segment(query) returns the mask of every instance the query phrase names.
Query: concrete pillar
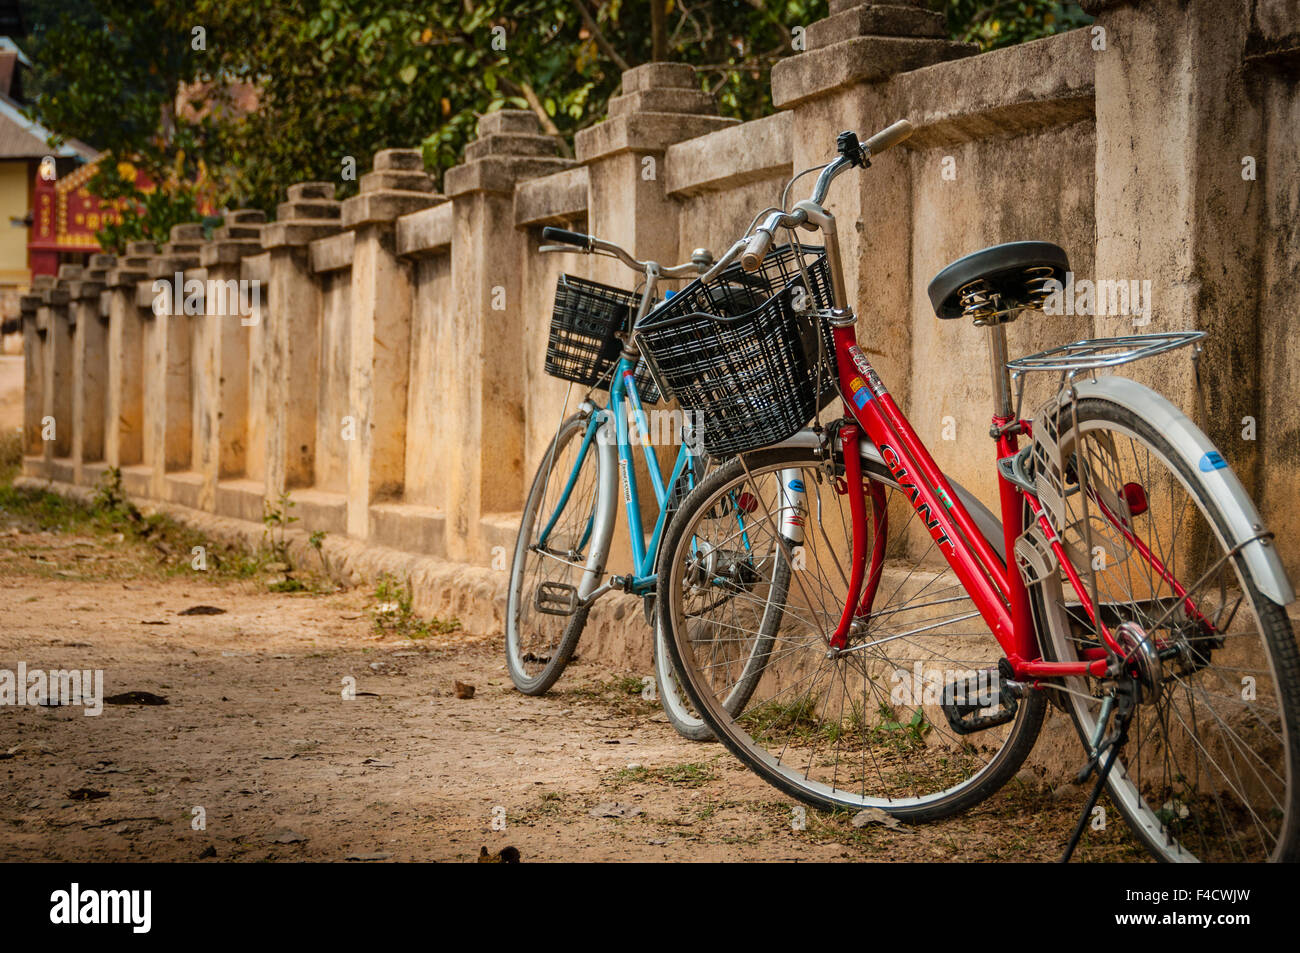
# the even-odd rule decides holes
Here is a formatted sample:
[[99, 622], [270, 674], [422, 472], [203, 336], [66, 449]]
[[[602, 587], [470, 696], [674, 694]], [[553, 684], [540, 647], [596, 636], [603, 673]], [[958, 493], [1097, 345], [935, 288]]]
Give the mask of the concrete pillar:
[[261, 319], [252, 307], [254, 299], [261, 302], [261, 282], [241, 284], [241, 263], [245, 256], [261, 253], [260, 231], [266, 215], [259, 210], [226, 211], [222, 225], [214, 231], [213, 240], [201, 246], [199, 259], [206, 276], [204, 315], [195, 321], [194, 376], [195, 380], [192, 467], [199, 478], [197, 508], [216, 511], [219, 481], [244, 476], [248, 433], [249, 345], [252, 323]]
[[267, 302], [270, 286], [270, 252], [264, 250], [259, 254], [250, 254], [241, 261], [240, 276], [243, 281], [256, 282], [260, 292], [253, 323], [247, 328], [249, 355], [248, 367], [247, 428], [243, 479], [233, 478], [221, 481], [218, 486], [217, 509], [221, 514], [255, 521], [262, 518], [265, 494], [268, 420], [267, 375]]
[[[191, 506], [197, 504], [197, 482], [188, 473], [191, 467], [193, 388], [191, 323], [195, 318], [184, 313], [185, 283], [199, 266], [198, 255], [202, 240], [202, 226], [194, 222], [174, 226], [158, 254], [150, 258], [147, 269], [149, 280], [137, 284], [137, 305], [149, 309], [144, 338], [145, 372], [144, 405], [144, 464], [150, 468], [150, 496]], [[168, 473], [187, 474], [171, 480]]]
[[[928, 10], [923, 3], [885, 4], [831, 0], [830, 16], [807, 26], [805, 51], [774, 64], [771, 82], [774, 105], [793, 111], [793, 168], [798, 171], [835, 158], [837, 132], [850, 129], [864, 138], [902, 117], [889, 112], [888, 81], [893, 75], [976, 52], [975, 46], [947, 41], [943, 14]], [[905, 149], [897, 149], [873, 160], [870, 173], [845, 173], [833, 186], [826, 207], [836, 216], [849, 298], [858, 315], [858, 335], [878, 372], [905, 411], [909, 408], [912, 362], [911, 187], [910, 166]], [[790, 202], [806, 198], [814, 180], [810, 175], [796, 185]]]
[[145, 313], [137, 303], [137, 284], [146, 278], [149, 258], [157, 250], [150, 242], [131, 242], [106, 275], [105, 283], [108, 308], [107, 353], [107, 390], [105, 406], [105, 461], [108, 466], [122, 468], [141, 465], [143, 459], [143, 332]]
[[289, 186], [288, 200], [277, 207], [277, 220], [262, 227], [262, 247], [270, 252], [268, 284], [264, 291], [262, 335], [266, 402], [265, 500], [274, 501], [290, 489], [312, 486], [316, 432], [316, 385], [318, 372], [320, 292], [311, 271], [307, 247], [310, 242], [337, 232], [340, 226], [340, 203], [334, 200], [334, 185], [327, 182], [307, 182]]
[[354, 254], [351, 272], [349, 405], [356, 422], [356, 437], [348, 445], [347, 532], [358, 538], [370, 537], [370, 504], [399, 499], [402, 492], [405, 462], [407, 393], [410, 363], [411, 315], [410, 263], [397, 257], [395, 228], [396, 218], [437, 204], [444, 199], [433, 192], [433, 182], [425, 172], [419, 149], [386, 149], [375, 154], [373, 171], [362, 177], [359, 194], [343, 203], [343, 226], [355, 230]]
[[107, 322], [101, 308], [101, 297], [108, 271], [116, 263], [113, 255], [92, 255], [87, 266], [69, 281], [70, 313], [74, 323], [73, 388], [73, 480], [80, 485], [95, 484], [103, 467], [87, 469], [87, 464], [99, 463], [104, 457], [105, 402], [107, 381]]
[[[610, 100], [608, 120], [579, 132], [575, 138], [577, 158], [587, 166], [589, 186], [588, 230], [597, 236], [619, 242], [637, 257], [675, 265], [705, 241], [691, 241], [683, 248], [678, 245], [683, 230], [676, 214], [677, 204], [668, 197], [664, 158], [670, 145], [737, 125], [737, 120], [718, 117], [715, 98], [700, 89], [693, 67], [678, 63], [649, 63], [622, 73], [622, 94]], [[622, 264], [607, 258], [591, 262], [593, 278], [615, 287], [633, 289], [640, 279]], [[632, 457], [641, 494], [644, 522], [649, 526], [658, 513], [643, 456], [638, 450]], [[626, 522], [620, 519], [612, 548], [611, 571], [626, 572], [633, 567], [624, 561], [631, 551]], [[661, 470], [666, 471], [672, 466], [678, 449], [675, 445], [656, 448]], [[718, 162], [724, 165], [729, 159], [720, 155]]]
[[[667, 197], [663, 169], [664, 155], [670, 144], [703, 135], [736, 124], [736, 120], [718, 117], [715, 98], [700, 90], [693, 67], [678, 63], [649, 63], [622, 73], [622, 95], [610, 99], [608, 119], [576, 134], [575, 149], [578, 160], [588, 167], [590, 201], [587, 218], [592, 232], [628, 247], [636, 257], [676, 263], [679, 257], [678, 230], [673, 204]], [[597, 267], [602, 280], [626, 287], [632, 274], [618, 262], [602, 260]]]
[[[1131, 317], [1097, 317], [1098, 335], [1197, 329], [1208, 331], [1202, 365], [1207, 415], [1201, 417], [1186, 351], [1134, 365], [1130, 375], [1156, 387], [1197, 421], [1222, 450], [1249, 490], [1258, 485], [1257, 450], [1285, 411], [1260, 405], [1258, 260], [1261, 254], [1262, 183], [1243, 176], [1243, 157], [1264, 154], [1265, 122], [1244, 63], [1251, 19], [1241, 4], [1222, 0], [1190, 4], [1169, 0], [1140, 3], [1095, 0], [1084, 5], [1105, 31], [1106, 49], [1095, 52], [1097, 144], [1096, 186], [1097, 278], [1151, 281], [1151, 324], [1135, 328]], [[1256, 419], [1259, 440], [1242, 440], [1243, 417]]]
[[528, 111], [502, 110], [481, 117], [476, 142], [467, 147], [465, 163], [446, 172], [444, 188], [452, 203], [451, 275], [457, 327], [440, 341], [439, 366], [459, 375], [459, 386], [445, 390], [447, 420], [464, 429], [445, 438], [447, 556], [467, 561], [488, 561], [493, 545], [512, 545], [507, 533], [493, 534], [491, 520], [484, 524], [485, 515], [520, 510], [523, 496], [523, 404], [521, 362], [526, 359], [521, 346], [523, 327], [519, 262], [523, 255], [536, 253], [528, 246], [526, 234], [514, 228], [513, 205], [514, 186], [519, 180], [560, 171], [573, 163], [555, 156], [555, 141], [541, 135], [536, 118]]
[[38, 312], [41, 301], [39, 292], [20, 296], [19, 306], [24, 358], [24, 397], [22, 435], [23, 473], [28, 476], [44, 476], [42, 431], [41, 420], [44, 408], [44, 377], [43, 336], [38, 325]]
[[41, 302], [37, 312], [38, 326], [44, 332], [42, 352], [43, 360], [42, 379], [43, 385], [42, 429], [44, 434], [53, 434], [43, 440], [42, 454], [50, 479], [70, 482], [73, 423], [72, 406], [72, 332], [68, 311], [69, 296], [67, 288], [60, 285], [53, 276], [37, 276], [32, 288], [40, 288]]

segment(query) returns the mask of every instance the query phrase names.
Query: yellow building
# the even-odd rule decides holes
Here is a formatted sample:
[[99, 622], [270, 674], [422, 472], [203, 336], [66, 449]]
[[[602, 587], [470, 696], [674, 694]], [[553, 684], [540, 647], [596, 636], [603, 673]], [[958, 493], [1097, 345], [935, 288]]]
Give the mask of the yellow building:
[[[34, 265], [39, 272], [53, 273], [63, 260], [81, 262], [88, 251], [76, 248], [33, 262], [28, 246], [33, 220], [33, 212], [38, 176], [48, 181], [72, 172], [95, 158], [96, 151], [76, 140], [69, 140], [56, 149], [47, 145], [51, 132], [24, 115], [22, 97], [23, 74], [31, 67], [25, 56], [9, 37], [0, 36], [0, 317], [4, 332], [11, 332], [18, 313], [17, 299], [29, 287]], [[17, 335], [3, 333], [4, 352], [11, 353], [16, 350]]]

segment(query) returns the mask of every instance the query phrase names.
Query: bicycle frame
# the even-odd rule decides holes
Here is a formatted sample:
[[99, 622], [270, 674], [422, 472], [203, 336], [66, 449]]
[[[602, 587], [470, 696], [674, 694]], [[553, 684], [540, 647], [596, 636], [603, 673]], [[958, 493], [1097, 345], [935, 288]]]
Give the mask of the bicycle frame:
[[[636, 594], [643, 594], [653, 589], [657, 579], [654, 569], [660, 540], [666, 527], [672, 490], [694, 456], [687, 442], [683, 440], [669, 478], [664, 482], [654, 447], [647, 439], [639, 440], [657, 506], [657, 513], [651, 536], [647, 542], [641, 512], [639, 490], [629, 432], [629, 414], [620, 412], [625, 400], [640, 434], [647, 434], [646, 418], [634, 380], [634, 364], [624, 355], [616, 366], [610, 392], [610, 407], [614, 408], [616, 444], [624, 503], [632, 550], [633, 572], [630, 582], [631, 591]], [[592, 427], [599, 427], [599, 421], [593, 420]]]
[[[608, 407], [602, 409], [588, 397], [583, 404], [590, 417], [577, 457], [556, 506], [541, 533], [537, 545], [544, 546], [555, 523], [568, 504], [579, 473], [594, 444], [601, 453], [610, 440], [608, 424], [612, 413], [614, 425], [613, 439], [632, 549], [632, 574], [617, 580], [624, 590], [641, 596], [653, 591], [657, 581], [654, 565], [669, 514], [672, 491], [689, 465], [692, 469], [687, 478], [693, 487], [694, 454], [684, 438], [668, 480], [664, 480], [653, 445], [646, 438], [640, 441], [658, 510], [651, 536], [647, 541], [640, 506], [640, 495], [631, 443], [629, 419], [634, 420], [639, 434], [648, 434], [647, 419], [634, 378], [639, 353], [630, 337], [613, 369]], [[591, 247], [615, 256], [645, 274], [645, 285], [634, 321], [627, 330], [632, 335], [634, 326], [653, 306], [660, 276], [677, 277], [685, 273], [688, 264], [662, 270], [655, 262], [639, 262], [614, 243], [586, 237]], [[607, 477], [598, 489], [598, 500], [577, 549], [583, 549], [594, 535], [612, 534], [615, 502], [611, 497], [616, 490]], [[613, 586], [598, 585], [607, 551], [598, 545], [588, 557], [588, 568], [578, 595], [588, 603]]]
[[[846, 446], [856, 447], [859, 425], [878, 448], [892, 474], [973, 601], [978, 612], [1000, 642], [1017, 680], [1106, 673], [1107, 660], [1103, 657], [1075, 663], [1046, 662], [1041, 659], [1028, 593], [1013, 558], [1015, 542], [1024, 530], [1021, 492], [999, 472], [999, 494], [1007, 563], [1003, 564], [974, 524], [972, 518], [858, 346], [853, 326], [833, 328], [839, 379], [847, 399], [844, 412], [856, 423], [841, 428], [840, 435]], [[1001, 458], [1017, 452], [1016, 429], [1009, 418], [993, 417], [994, 426], [1000, 430], [996, 448]], [[865, 506], [854, 511], [854, 565], [865, 564]], [[1094, 614], [1090, 597], [1071, 567], [1066, 570], [1089, 614]], [[1048, 537], [1063, 567], [1071, 565], [1054, 533]], [[849, 603], [857, 604], [859, 594], [851, 590]]]
[[[853, 566], [843, 615], [831, 641], [832, 652], [846, 648], [851, 621], [857, 612], [868, 611], [874, 592], [861, 593], [867, 560], [879, 561], [881, 552], [868, 553], [864, 478], [856, 465], [859, 430], [875, 443], [891, 473], [1005, 652], [1014, 679], [1021, 681], [1106, 674], [1110, 662], [1105, 648], [1088, 649], [1080, 662], [1048, 662], [1042, 658], [1028, 592], [1014, 560], [1015, 543], [1024, 530], [1024, 504], [1028, 504], [1079, 599], [1110, 651], [1121, 657], [1125, 654], [1099, 615], [1086, 586], [1072, 566], [1062, 544], [1038, 502], [998, 472], [999, 496], [1006, 557], [1005, 565], [976, 527], [973, 519], [856, 342], [855, 315], [847, 305], [834, 218], [816, 202], [800, 203], [806, 218], [824, 233], [837, 306], [830, 316], [838, 377], [847, 422], [838, 432], [845, 461], [853, 524]], [[1017, 433], [1029, 433], [1029, 423], [1014, 418], [1004, 391], [999, 412], [992, 418], [998, 458], [1014, 455], [1018, 449]], [[1005, 363], [1005, 328], [994, 326], [994, 364]], [[873, 513], [879, 521], [881, 506], [873, 493]]]

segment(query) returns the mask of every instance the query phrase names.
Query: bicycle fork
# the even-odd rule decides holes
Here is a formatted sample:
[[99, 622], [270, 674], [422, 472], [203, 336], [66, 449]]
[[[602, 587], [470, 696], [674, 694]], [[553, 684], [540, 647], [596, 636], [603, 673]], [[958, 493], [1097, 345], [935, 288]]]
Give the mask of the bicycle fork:
[[591, 417], [588, 425], [594, 438], [588, 452], [599, 453], [597, 497], [588, 553], [583, 575], [578, 588], [578, 598], [581, 604], [586, 604], [610, 588], [609, 584], [602, 585], [604, 570], [609, 554], [616, 521], [619, 501], [619, 465], [613, 416], [592, 405], [590, 409]]
[[[828, 646], [833, 653], [846, 649], [854, 622], [866, 623], [869, 619], [881, 578], [887, 537], [888, 517], [884, 488], [876, 480], [864, 479], [859, 451], [860, 430], [856, 424], [851, 423], [840, 427], [838, 434], [846, 474], [836, 485], [837, 492], [849, 497], [852, 539], [852, 563], [844, 610]], [[868, 577], [866, 551], [866, 510], [865, 497], [869, 493], [872, 504], [873, 538]]]

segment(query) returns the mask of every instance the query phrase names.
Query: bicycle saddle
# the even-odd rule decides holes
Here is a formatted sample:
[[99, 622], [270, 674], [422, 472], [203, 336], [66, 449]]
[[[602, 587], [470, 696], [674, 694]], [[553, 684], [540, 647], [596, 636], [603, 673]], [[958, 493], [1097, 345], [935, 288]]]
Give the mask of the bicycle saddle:
[[1046, 279], [1053, 279], [1064, 284], [1069, 265], [1065, 251], [1055, 244], [1038, 241], [1021, 241], [990, 246], [957, 259], [939, 272], [928, 285], [928, 295], [939, 319], [952, 319], [970, 315], [979, 323], [998, 315], [1029, 307], [1041, 307], [1047, 294]]

